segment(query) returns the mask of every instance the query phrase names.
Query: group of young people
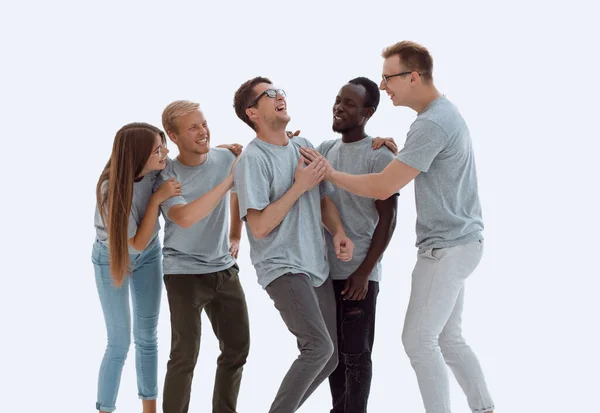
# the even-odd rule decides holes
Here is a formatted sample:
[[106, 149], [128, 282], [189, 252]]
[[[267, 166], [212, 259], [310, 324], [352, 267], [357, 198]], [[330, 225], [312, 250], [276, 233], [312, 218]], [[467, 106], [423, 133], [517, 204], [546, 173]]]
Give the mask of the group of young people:
[[[138, 390], [144, 413], [155, 413], [157, 396], [157, 328], [163, 282], [167, 293], [171, 325], [171, 346], [163, 392], [164, 413], [187, 412], [201, 334], [201, 312], [205, 310], [221, 350], [217, 362], [213, 398], [213, 413], [235, 413], [243, 370], [250, 348], [248, 311], [236, 261], [244, 222], [250, 246], [250, 256], [259, 281], [298, 343], [299, 354], [284, 377], [272, 403], [269, 413], [294, 413], [324, 380], [328, 379], [332, 398], [331, 413], [366, 413], [371, 381], [376, 305], [382, 273], [381, 259], [394, 233], [399, 190], [414, 179], [417, 214], [417, 257], [402, 337], [404, 347], [416, 374], [427, 413], [450, 413], [449, 388], [445, 364], [449, 365], [466, 395], [472, 412], [491, 413], [494, 408], [478, 359], [462, 337], [461, 324], [465, 281], [478, 265], [483, 252], [483, 230], [473, 150], [468, 129], [457, 108], [434, 87], [432, 75], [433, 61], [426, 47], [404, 40], [385, 49], [381, 84], [360, 76], [341, 87], [333, 106], [333, 130], [342, 137], [313, 146], [310, 141], [286, 130], [289, 120], [284, 91], [262, 76], [244, 82], [234, 95], [235, 112], [257, 135], [244, 149], [238, 144], [210, 147], [210, 130], [198, 103], [183, 100], [170, 103], [162, 113], [163, 130], [145, 123], [128, 124], [117, 132], [109, 160], [97, 183], [96, 238], [91, 255], [109, 341], [99, 371], [97, 411], [114, 412], [123, 367], [133, 333]], [[364, 128], [379, 106], [380, 89], [386, 91], [395, 106], [408, 106], [418, 113], [401, 151], [391, 138], [371, 138]], [[167, 157], [166, 136], [178, 147], [179, 154], [174, 160]], [[164, 247], [159, 241], [159, 213], [164, 217]]]

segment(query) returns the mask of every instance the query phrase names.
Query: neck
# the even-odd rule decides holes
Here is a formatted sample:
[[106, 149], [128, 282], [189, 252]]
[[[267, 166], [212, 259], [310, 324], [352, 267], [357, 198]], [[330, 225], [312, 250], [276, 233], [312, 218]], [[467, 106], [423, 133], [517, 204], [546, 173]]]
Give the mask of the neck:
[[347, 131], [342, 134], [342, 142], [347, 143], [351, 143], [359, 141], [363, 139], [367, 136], [364, 130], [364, 126], [362, 126], [351, 130]]
[[177, 157], [177, 160], [182, 164], [186, 166], [198, 166], [204, 163], [208, 157], [208, 153], [201, 154], [181, 152]]
[[419, 114], [434, 100], [442, 96], [441, 94], [433, 84], [425, 87], [420, 95], [416, 97], [415, 101], [410, 105], [411, 109], [415, 110]]
[[270, 130], [265, 129], [263, 130], [257, 130], [257, 135], [258, 139], [271, 144], [281, 146], [285, 146], [288, 144], [289, 140], [285, 131], [285, 125], [282, 129]]

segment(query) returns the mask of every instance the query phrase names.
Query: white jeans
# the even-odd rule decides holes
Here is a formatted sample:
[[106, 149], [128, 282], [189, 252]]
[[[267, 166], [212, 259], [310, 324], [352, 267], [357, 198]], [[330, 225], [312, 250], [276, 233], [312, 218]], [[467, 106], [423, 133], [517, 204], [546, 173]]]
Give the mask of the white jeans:
[[483, 240], [449, 248], [431, 249], [418, 254], [418, 259], [412, 275], [411, 293], [402, 336], [403, 345], [415, 371], [425, 408], [427, 413], [450, 413], [449, 383], [445, 363], [450, 367], [467, 398], [469, 406], [473, 412], [481, 413], [493, 410], [494, 406], [486, 385], [483, 373], [477, 358], [462, 336], [461, 323], [461, 316], [463, 308], [465, 279], [475, 270], [481, 259], [483, 251]]

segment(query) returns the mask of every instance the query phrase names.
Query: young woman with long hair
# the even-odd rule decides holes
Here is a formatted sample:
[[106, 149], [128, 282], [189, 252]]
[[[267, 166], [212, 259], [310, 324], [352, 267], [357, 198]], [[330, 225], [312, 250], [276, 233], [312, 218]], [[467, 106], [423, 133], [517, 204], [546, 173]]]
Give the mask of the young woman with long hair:
[[[111, 156], [99, 179], [96, 190], [97, 204], [95, 216], [96, 239], [92, 254], [97, 288], [105, 320], [107, 332], [107, 347], [100, 367], [96, 408], [101, 412], [114, 412], [123, 367], [130, 345], [132, 326], [134, 339], [138, 394], [141, 399], [144, 413], [155, 413], [158, 394], [157, 377], [157, 333], [162, 287], [162, 267], [161, 246], [158, 234], [160, 227], [158, 219], [160, 203], [169, 198], [181, 194], [181, 186], [177, 181], [171, 180], [164, 183], [156, 192], [152, 192], [157, 175], [166, 165], [168, 152], [164, 133], [154, 126], [144, 123], [132, 123], [120, 128], [115, 137]], [[130, 313], [129, 298], [131, 294], [132, 310]]]

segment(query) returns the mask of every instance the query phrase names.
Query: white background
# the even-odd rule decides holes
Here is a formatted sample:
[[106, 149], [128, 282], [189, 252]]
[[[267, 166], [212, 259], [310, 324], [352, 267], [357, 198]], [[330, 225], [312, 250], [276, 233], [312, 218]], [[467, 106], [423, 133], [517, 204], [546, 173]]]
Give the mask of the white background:
[[[254, 135], [234, 114], [233, 93], [242, 82], [257, 75], [267, 76], [288, 92], [289, 129], [298, 129], [315, 144], [333, 137], [331, 107], [338, 89], [352, 77], [363, 76], [380, 81], [382, 48], [405, 38], [425, 44], [434, 56], [436, 86], [458, 106], [472, 129], [485, 222], [486, 251], [483, 261], [468, 282], [464, 320], [465, 336], [480, 357], [498, 412], [560, 412], [595, 411], [600, 381], [598, 279], [598, 151], [598, 32], [591, 1], [413, 2], [220, 2], [59, 2], [4, 3], [0, 7], [0, 114], [3, 129], [2, 248], [0, 387], [2, 411], [94, 411], [98, 367], [105, 347], [105, 331], [91, 263], [95, 182], [109, 155], [115, 132], [125, 123], [144, 120], [159, 126], [162, 109], [175, 98], [200, 101], [212, 131], [212, 145], [233, 142], [247, 144]], [[409, 294], [410, 273], [416, 258], [414, 198], [412, 184], [401, 193], [397, 230], [383, 262], [384, 276], [379, 299], [370, 412], [423, 412], [415, 377], [401, 345], [401, 328]], [[239, 412], [266, 412], [284, 374], [298, 350], [266, 293], [258, 287], [245, 238], [239, 261], [251, 319], [251, 349], [239, 396]], [[218, 345], [204, 316], [204, 334], [193, 387], [190, 411], [209, 411]], [[367, 130], [374, 136], [393, 136], [401, 144], [415, 114], [407, 108], [394, 108], [385, 95]], [[117, 406], [119, 412], [139, 412], [132, 347], [123, 374]], [[168, 305], [164, 293], [159, 328], [159, 384], [161, 392], [170, 342]], [[327, 412], [330, 406], [328, 385], [324, 383], [299, 412]], [[452, 403], [456, 412], [469, 411], [464, 397], [452, 377]]]

